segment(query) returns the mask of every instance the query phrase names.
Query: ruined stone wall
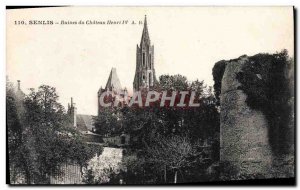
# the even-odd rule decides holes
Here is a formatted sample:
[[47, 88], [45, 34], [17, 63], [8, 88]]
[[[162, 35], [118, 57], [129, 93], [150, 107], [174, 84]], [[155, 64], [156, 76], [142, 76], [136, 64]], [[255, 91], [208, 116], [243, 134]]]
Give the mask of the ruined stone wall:
[[[261, 89], [259, 85], [269, 84], [282, 75], [271, 75], [276, 78], [266, 78], [272, 70], [266, 70], [266, 67], [271, 68], [278, 63], [277, 60], [278, 55], [259, 54], [252, 57], [242, 56], [237, 59], [228, 61], [223, 60], [215, 64], [213, 72], [215, 83], [215, 90], [217, 99], [220, 99], [220, 173], [220, 177], [226, 180], [242, 179], [273, 178], [279, 178], [294, 177], [294, 120], [293, 109], [291, 109], [290, 118], [286, 118], [281, 125], [274, 126], [274, 122], [281, 122], [280, 118], [270, 115], [266, 116], [265, 114], [274, 113], [262, 108], [270, 108], [270, 102], [268, 102], [269, 107], [263, 107], [267, 102], [259, 104], [261, 107], [254, 108], [249, 106], [247, 95], [250, 91], [247, 86], [243, 86], [238, 79], [242, 75], [246, 77], [245, 72], [253, 71], [252, 75], [256, 76], [260, 80], [264, 79], [266, 83], [257, 83], [253, 81], [255, 85], [251, 90], [259, 90], [264, 89], [264, 91], [257, 91], [256, 98], [261, 101], [260, 97], [265, 97], [266, 94], [275, 100], [273, 94], [279, 90], [284, 90], [284, 86], [279, 86], [277, 90], [272, 90], [277, 87], [277, 83], [274, 83], [272, 89], [265, 87]], [[288, 73], [286, 78], [280, 78], [280, 80], [287, 80], [291, 84], [289, 88], [292, 90], [291, 96], [287, 95], [289, 99], [287, 102], [281, 102], [282, 106], [293, 108], [294, 104], [293, 81], [293, 65], [286, 67], [280, 67], [284, 70], [274, 70], [277, 72]], [[290, 117], [288, 112], [280, 115], [280, 117]], [[272, 109], [283, 110], [278, 107], [271, 106]], [[248, 82], [253, 79], [247, 78]], [[248, 90], [246, 95], [244, 89]], [[252, 97], [253, 102], [253, 93], [250, 93]], [[264, 61], [269, 61], [266, 65]], [[260, 69], [265, 69], [263, 73]], [[282, 100], [287, 99], [282, 97]]]
[[267, 122], [262, 112], [253, 110], [250, 109], [245, 102], [247, 97], [245, 93], [237, 87], [241, 86], [236, 78], [236, 74], [241, 71], [247, 58], [245, 57], [235, 61], [227, 62], [221, 85], [220, 103], [221, 107], [220, 118], [221, 118], [220, 125], [220, 161], [226, 165], [225, 173], [235, 172], [231, 175], [241, 176], [256, 175], [270, 176], [272, 161], [272, 153], [268, 141], [268, 137]]

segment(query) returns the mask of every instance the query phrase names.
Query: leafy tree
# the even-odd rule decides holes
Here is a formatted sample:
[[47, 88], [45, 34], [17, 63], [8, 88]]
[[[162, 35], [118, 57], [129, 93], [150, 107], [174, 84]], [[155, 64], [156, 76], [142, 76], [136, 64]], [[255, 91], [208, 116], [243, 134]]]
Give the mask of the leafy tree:
[[188, 85], [187, 78], [184, 76], [177, 74], [179, 75], [161, 75], [159, 78], [159, 87], [163, 90], [187, 90]]
[[120, 120], [122, 116], [121, 117], [120, 113], [117, 108], [102, 108], [101, 112], [97, 116], [93, 118], [94, 120], [95, 127], [96, 131], [96, 133], [103, 135], [109, 134], [113, 134], [120, 133], [121, 129], [121, 123], [118, 121]]
[[[216, 104], [216, 100], [212, 92], [212, 88], [205, 86], [203, 81], [198, 80], [189, 82], [186, 77], [179, 75], [160, 75], [159, 85], [157, 85], [151, 90], [162, 91], [196, 91], [195, 101], [200, 102], [200, 107], [186, 107], [182, 108], [165, 106], [164, 108], [160, 106], [161, 99], [159, 99], [148, 107], [141, 107], [135, 106], [129, 107], [125, 106], [120, 109], [120, 113], [116, 115], [116, 108], [103, 109], [102, 114], [95, 118], [97, 129], [105, 133], [115, 131], [115, 127], [131, 135], [131, 146], [137, 154], [137, 160], [144, 160], [142, 165], [137, 163], [133, 160], [127, 162], [125, 165], [127, 169], [126, 174], [122, 174], [122, 170], [118, 175], [122, 175], [126, 183], [134, 184], [143, 181], [143, 183], [162, 183], [167, 181], [172, 172], [175, 176], [175, 171], [180, 171], [180, 174], [190, 177], [198, 172], [199, 167], [203, 167], [201, 161], [196, 159], [198, 163], [197, 167], [188, 165], [191, 160], [181, 165], [174, 166], [169, 164], [166, 170], [166, 163], [162, 164], [158, 160], [154, 161], [147, 158], [152, 158], [151, 155], [155, 157], [154, 150], [158, 152], [163, 151], [159, 141], [162, 140], [166, 148], [177, 143], [178, 146], [184, 145], [193, 147], [194, 153], [203, 153], [202, 149], [195, 149], [195, 145], [201, 140], [208, 140], [213, 142], [213, 157], [211, 162], [218, 161], [219, 141], [219, 113]], [[191, 172], [187, 173], [186, 171], [188, 167]], [[132, 180], [135, 178], [139, 179], [139, 181]], [[163, 175], [166, 172], [168, 176]], [[113, 179], [117, 179], [116, 175]], [[192, 160], [192, 157], [187, 158]]]
[[[84, 166], [89, 158], [93, 155], [94, 151], [84, 143], [81, 134], [75, 130], [65, 126], [68, 126], [68, 118], [62, 105], [58, 101], [58, 96], [55, 88], [45, 85], [39, 87], [38, 92], [31, 88], [31, 92], [21, 101], [24, 107], [24, 111], [20, 116], [19, 124], [23, 127], [17, 129], [21, 131], [20, 145], [18, 151], [19, 167], [22, 172], [23, 170], [27, 185], [31, 183], [42, 184], [49, 183], [49, 176], [56, 173], [61, 173], [60, 166], [63, 163], [74, 162], [82, 166]], [[7, 107], [9, 110], [8, 114], [11, 121], [19, 119], [18, 118], [13, 108], [13, 102], [8, 102]], [[8, 124], [8, 128], [13, 129], [12, 124]], [[13, 151], [12, 147], [9, 147], [9, 151]], [[9, 100], [10, 96], [7, 97]]]
[[113, 183], [112, 179], [116, 179], [116, 177], [120, 172], [122, 168], [122, 150], [113, 148], [106, 147], [102, 153], [101, 155], [93, 157], [93, 158], [89, 160], [87, 168], [87, 171], [84, 176], [84, 181], [90, 183], [94, 184]]
[[22, 145], [22, 127], [20, 121], [18, 106], [18, 100], [12, 83], [7, 80], [6, 85], [6, 116], [7, 138], [8, 150], [10, 177], [10, 182], [13, 182], [17, 180], [17, 176], [20, 171], [18, 168], [20, 168], [22, 164], [22, 162], [19, 153], [20, 149]]

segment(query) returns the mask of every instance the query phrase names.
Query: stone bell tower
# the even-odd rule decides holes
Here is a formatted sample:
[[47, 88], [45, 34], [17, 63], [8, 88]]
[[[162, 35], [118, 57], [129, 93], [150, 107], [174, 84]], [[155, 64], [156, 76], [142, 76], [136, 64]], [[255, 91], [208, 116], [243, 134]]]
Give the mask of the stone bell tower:
[[136, 70], [133, 85], [134, 92], [143, 89], [148, 89], [154, 86], [154, 85], [156, 81], [154, 65], [154, 46], [150, 44], [150, 39], [148, 31], [147, 23], [147, 19], [145, 15], [144, 26], [140, 45], [141, 46], [137, 45], [136, 58]]
[[73, 127], [75, 127], [76, 129], [77, 125], [77, 116], [76, 118], [77, 113], [77, 109], [74, 102], [73, 103], [73, 99], [71, 96], [71, 103], [68, 104], [68, 110], [67, 112], [71, 120]]

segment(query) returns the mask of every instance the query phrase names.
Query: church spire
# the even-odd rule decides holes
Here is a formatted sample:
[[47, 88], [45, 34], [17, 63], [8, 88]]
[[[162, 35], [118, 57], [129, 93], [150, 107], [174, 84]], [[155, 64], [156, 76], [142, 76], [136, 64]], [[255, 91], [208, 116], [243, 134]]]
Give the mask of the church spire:
[[141, 89], [148, 89], [154, 86], [154, 84], [156, 81], [154, 65], [154, 46], [150, 44], [150, 39], [148, 31], [147, 20], [146, 14], [145, 16], [144, 23], [144, 27], [142, 32], [142, 36], [140, 46], [140, 48], [137, 44], [136, 59], [136, 71], [133, 86], [134, 91], [137, 91]]
[[141, 45], [144, 41], [145, 43], [150, 45], [150, 39], [148, 31], [147, 22], [147, 17], [145, 14], [144, 22], [144, 26], [142, 34], [141, 43]]

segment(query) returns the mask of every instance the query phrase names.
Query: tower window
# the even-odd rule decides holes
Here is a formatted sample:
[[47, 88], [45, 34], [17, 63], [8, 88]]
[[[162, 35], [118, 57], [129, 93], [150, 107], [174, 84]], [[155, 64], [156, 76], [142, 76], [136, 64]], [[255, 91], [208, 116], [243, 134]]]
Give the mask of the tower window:
[[142, 63], [144, 67], [145, 64], [145, 53], [143, 53], [142, 58]]
[[151, 70], [152, 68], [151, 55], [152, 54], [149, 54], [149, 66]]
[[149, 75], [149, 86], [152, 85], [152, 76], [150, 72]]

